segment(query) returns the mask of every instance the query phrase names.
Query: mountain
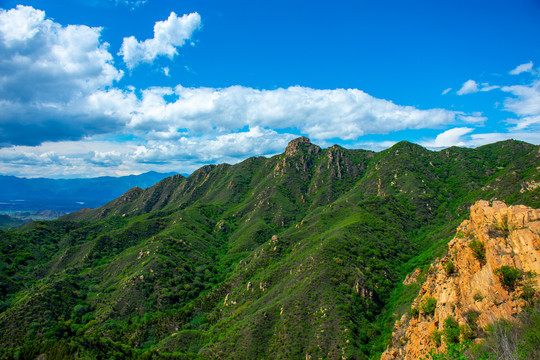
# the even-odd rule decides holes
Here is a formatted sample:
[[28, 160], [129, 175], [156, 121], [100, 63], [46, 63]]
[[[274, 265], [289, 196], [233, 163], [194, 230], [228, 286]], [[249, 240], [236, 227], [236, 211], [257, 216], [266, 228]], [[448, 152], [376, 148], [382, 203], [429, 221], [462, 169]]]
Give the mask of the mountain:
[[254, 157], [235, 165], [224, 164], [204, 166], [186, 178], [175, 174], [146, 189], [136, 187], [98, 209], [83, 209], [50, 222], [33, 222], [18, 230], [0, 233], [0, 312], [0, 351], [4, 358], [123, 358], [234, 359], [377, 358], [385, 350], [395, 320], [408, 311], [421, 286], [402, 286], [405, 276], [417, 268], [427, 268], [436, 257], [443, 256], [458, 224], [469, 215], [469, 206], [481, 198], [540, 208], [540, 147], [517, 141], [505, 141], [473, 149], [455, 147], [436, 152], [403, 141], [382, 152], [346, 149], [336, 145], [323, 149], [303, 137], [290, 142], [284, 153], [270, 158]]
[[174, 175], [174, 173], [166, 173], [148, 172], [143, 174], [120, 177], [103, 177], [75, 179], [20, 178], [12, 176], [0, 176], [0, 210], [14, 212], [24, 212], [42, 210], [53, 210], [65, 212], [70, 212], [78, 210], [84, 207], [98, 207], [121, 195], [134, 186], [146, 188], [167, 177]]

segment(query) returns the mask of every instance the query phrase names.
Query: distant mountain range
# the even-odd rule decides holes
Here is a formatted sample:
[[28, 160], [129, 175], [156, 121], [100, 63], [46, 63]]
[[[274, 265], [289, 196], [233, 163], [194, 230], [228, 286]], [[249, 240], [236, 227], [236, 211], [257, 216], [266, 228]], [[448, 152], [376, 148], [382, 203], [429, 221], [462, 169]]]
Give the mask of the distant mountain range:
[[104, 177], [71, 179], [23, 178], [12, 176], [0, 176], [0, 211], [4, 213], [31, 212], [42, 210], [52, 210], [66, 213], [78, 210], [82, 208], [93, 208], [98, 207], [121, 195], [131, 188], [136, 187], [146, 188], [167, 177], [174, 175], [176, 173], [168, 173], [149, 172], [138, 175], [133, 175], [121, 177]]

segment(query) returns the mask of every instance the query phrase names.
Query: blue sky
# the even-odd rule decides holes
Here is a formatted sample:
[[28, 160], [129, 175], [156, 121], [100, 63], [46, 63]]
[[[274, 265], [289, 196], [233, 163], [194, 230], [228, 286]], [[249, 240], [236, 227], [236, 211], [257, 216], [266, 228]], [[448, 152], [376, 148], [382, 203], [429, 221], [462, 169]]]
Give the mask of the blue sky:
[[345, 147], [381, 150], [403, 139], [437, 150], [452, 145], [473, 147], [510, 138], [540, 144], [540, 1], [332, 1], [272, 1], [58, 0], [20, 1], [0, 0], [0, 175], [61, 178], [135, 174], [151, 170], [189, 173], [207, 163], [235, 163], [250, 156], [280, 154], [291, 139], [303, 135], [324, 147], [337, 143]]

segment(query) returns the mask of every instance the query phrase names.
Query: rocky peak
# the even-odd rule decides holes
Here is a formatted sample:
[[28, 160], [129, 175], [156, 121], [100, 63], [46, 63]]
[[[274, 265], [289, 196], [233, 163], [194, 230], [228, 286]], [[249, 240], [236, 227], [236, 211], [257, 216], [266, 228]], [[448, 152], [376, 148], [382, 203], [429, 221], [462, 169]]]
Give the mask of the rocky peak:
[[[458, 227], [456, 235], [448, 244], [448, 255], [432, 264], [418, 296], [413, 302], [411, 313], [403, 315], [395, 324], [392, 343], [382, 356], [381, 360], [402, 359], [408, 360], [425, 357], [432, 348], [439, 352], [445, 350], [445, 341], [440, 341], [445, 325], [445, 320], [451, 317], [455, 319], [462, 329], [467, 329], [469, 338], [475, 341], [482, 341], [482, 329], [497, 319], [513, 319], [526, 304], [526, 289], [537, 294], [540, 286], [540, 277], [525, 276], [513, 287], [503, 283], [499, 269], [503, 267], [517, 271], [522, 274], [540, 274], [540, 210], [520, 205], [508, 207], [504, 202], [477, 201], [471, 208], [470, 220], [466, 220]], [[429, 308], [425, 305], [429, 300], [432, 304]]]
[[140, 196], [143, 191], [144, 190], [137, 186], [130, 189], [119, 198], [118, 199], [119, 203], [126, 202], [131, 202]]
[[301, 153], [306, 149], [308, 154], [318, 153], [320, 151], [320, 147], [311, 143], [310, 139], [303, 136], [290, 141], [286, 148], [285, 153], [286, 156], [293, 156], [297, 154]]

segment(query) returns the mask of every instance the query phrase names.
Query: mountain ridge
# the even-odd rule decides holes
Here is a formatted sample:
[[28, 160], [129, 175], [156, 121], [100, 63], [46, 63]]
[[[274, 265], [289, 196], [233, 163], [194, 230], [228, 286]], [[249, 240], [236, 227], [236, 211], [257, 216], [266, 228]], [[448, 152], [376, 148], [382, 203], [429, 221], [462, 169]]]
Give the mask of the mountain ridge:
[[[76, 212], [53, 222], [34, 222], [15, 232], [0, 232], [2, 255], [18, 261], [6, 261], [1, 282], [3, 290], [0, 325], [7, 330], [0, 337], [5, 355], [23, 351], [33, 354], [49, 354], [62, 343], [66, 351], [92, 358], [118, 352], [117, 358], [269, 358], [373, 358], [380, 354], [397, 310], [407, 297], [399, 284], [415, 267], [428, 265], [443, 249], [474, 200], [495, 198], [540, 208], [540, 189], [524, 185], [540, 181], [540, 157], [537, 146], [519, 142], [505, 142], [481, 149], [447, 149], [435, 152], [405, 141], [379, 153], [333, 146], [323, 149], [303, 138], [293, 140], [284, 152], [269, 158], [255, 157], [234, 165], [225, 164], [204, 166], [187, 177], [171, 176], [146, 189], [133, 189], [100, 208]], [[57, 295], [70, 300], [57, 308], [53, 307]], [[22, 329], [30, 326], [31, 339]]]

